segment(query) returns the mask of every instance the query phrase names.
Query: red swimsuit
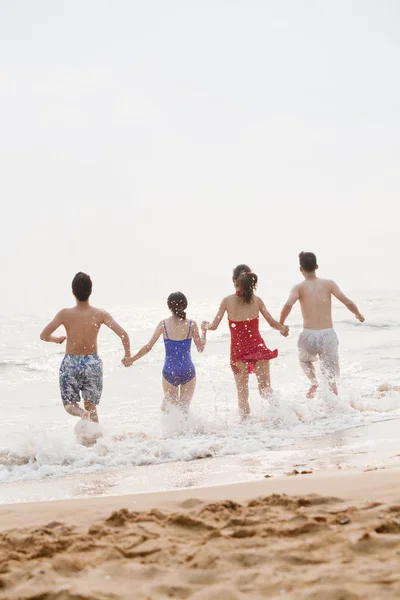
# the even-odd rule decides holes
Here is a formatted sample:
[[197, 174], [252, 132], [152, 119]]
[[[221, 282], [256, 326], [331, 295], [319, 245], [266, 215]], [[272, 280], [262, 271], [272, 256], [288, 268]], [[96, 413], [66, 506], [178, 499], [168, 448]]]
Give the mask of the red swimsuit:
[[229, 320], [229, 325], [231, 333], [231, 366], [234, 373], [238, 373], [239, 370], [235, 364], [242, 361], [248, 365], [249, 373], [253, 373], [255, 362], [262, 360], [269, 360], [278, 357], [278, 350], [269, 351], [259, 331], [259, 318], [254, 319], [242, 321], [233, 321]]

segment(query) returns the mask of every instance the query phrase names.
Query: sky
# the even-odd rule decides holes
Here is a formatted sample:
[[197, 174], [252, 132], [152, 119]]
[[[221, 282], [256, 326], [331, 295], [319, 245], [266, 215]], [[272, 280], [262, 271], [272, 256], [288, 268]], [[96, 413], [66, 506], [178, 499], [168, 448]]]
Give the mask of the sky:
[[297, 255], [302, 249], [316, 252], [322, 276], [336, 279], [345, 290], [387, 290], [400, 288], [398, 275], [400, 200], [400, 4], [395, 0], [56, 0], [4, 0], [0, 2], [0, 192], [2, 218], [0, 222], [0, 311], [31, 311], [71, 304], [70, 282], [77, 271], [84, 270], [93, 276], [96, 304], [133, 305], [156, 302], [178, 288], [196, 301], [230, 294], [232, 267], [245, 261], [258, 275], [264, 293], [287, 292], [299, 278]]

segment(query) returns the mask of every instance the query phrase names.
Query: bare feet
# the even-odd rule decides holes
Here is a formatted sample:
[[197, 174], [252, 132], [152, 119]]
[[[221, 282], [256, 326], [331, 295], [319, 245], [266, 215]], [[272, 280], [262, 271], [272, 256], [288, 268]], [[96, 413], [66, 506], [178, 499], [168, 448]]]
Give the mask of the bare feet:
[[318, 384], [313, 384], [309, 389], [309, 390], [306, 396], [309, 399], [313, 399], [315, 396], [318, 388]]

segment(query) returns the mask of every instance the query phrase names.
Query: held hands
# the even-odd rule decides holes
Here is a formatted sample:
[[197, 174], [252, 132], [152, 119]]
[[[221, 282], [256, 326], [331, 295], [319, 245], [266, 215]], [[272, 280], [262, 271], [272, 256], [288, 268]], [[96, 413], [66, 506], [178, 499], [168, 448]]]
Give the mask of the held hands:
[[207, 321], [203, 321], [201, 324], [201, 329], [204, 334], [207, 332], [209, 326], [209, 322]]
[[122, 364], [126, 367], [130, 367], [133, 363], [134, 361], [133, 357], [129, 356], [126, 356], [121, 360]]
[[282, 336], [287, 337], [289, 334], [289, 327], [285, 325], [281, 325], [280, 332]]

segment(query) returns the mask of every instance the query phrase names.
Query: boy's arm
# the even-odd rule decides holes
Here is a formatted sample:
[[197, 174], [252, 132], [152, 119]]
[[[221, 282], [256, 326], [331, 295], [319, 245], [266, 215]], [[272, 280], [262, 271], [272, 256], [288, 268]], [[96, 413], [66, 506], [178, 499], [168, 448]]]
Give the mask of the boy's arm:
[[271, 315], [267, 309], [262, 299], [258, 298], [259, 309], [262, 315], [270, 326], [271, 327], [279, 331], [283, 336], [287, 337], [289, 333], [289, 328], [275, 320]]
[[360, 313], [356, 304], [345, 295], [334, 281], [331, 281], [331, 293], [341, 302], [347, 307], [349, 311], [353, 313], [360, 322], [362, 322], [366, 319]]
[[206, 322], [208, 321], [203, 321], [201, 325], [202, 331], [204, 332], [208, 330], [213, 331], [217, 329], [227, 309], [226, 303], [226, 299], [224, 299], [221, 303], [221, 304], [217, 313], [217, 314], [212, 322], [213, 323]]
[[125, 351], [125, 358], [129, 358], [131, 356], [130, 347], [130, 341], [128, 333], [117, 323], [109, 313], [104, 312], [103, 323], [108, 327], [120, 338]]
[[149, 342], [142, 347], [133, 357], [125, 357], [122, 361], [123, 365], [127, 367], [131, 366], [134, 362], [138, 360], [147, 354], [152, 349], [156, 342], [163, 333], [163, 326], [161, 321], [156, 328], [154, 333]]
[[53, 336], [52, 333], [56, 330], [63, 325], [64, 315], [64, 309], [59, 312], [49, 324], [45, 327], [40, 335], [40, 339], [43, 341], [56, 343], [61, 344], [66, 340], [66, 336]]
[[294, 305], [299, 299], [299, 290], [298, 285], [297, 285], [292, 288], [289, 297], [284, 306], [282, 309], [280, 317], [280, 322], [283, 326], [292, 309]]
[[200, 338], [199, 330], [197, 324], [198, 323], [193, 322], [192, 327], [192, 337], [197, 349], [199, 352], [203, 352], [205, 348], [207, 340], [206, 339], [206, 330], [203, 330], [202, 335]]

